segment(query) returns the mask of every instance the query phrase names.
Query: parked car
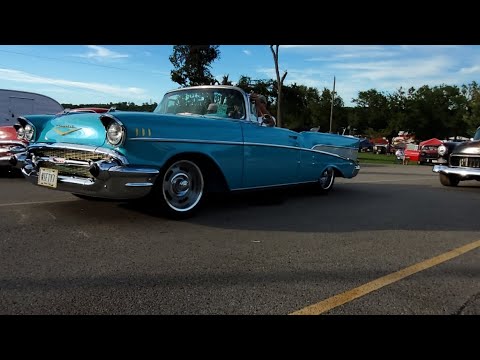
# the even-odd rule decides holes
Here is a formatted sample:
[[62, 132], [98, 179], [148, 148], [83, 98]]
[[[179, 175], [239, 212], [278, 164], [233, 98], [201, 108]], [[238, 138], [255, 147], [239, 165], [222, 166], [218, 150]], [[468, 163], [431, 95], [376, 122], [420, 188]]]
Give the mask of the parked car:
[[419, 160], [419, 155], [420, 153], [418, 149], [419, 146], [416, 144], [407, 144], [406, 143], [404, 153], [405, 151], [405, 159], [406, 157], [407, 161], [418, 162]]
[[175, 218], [187, 218], [198, 210], [207, 192], [256, 190], [309, 183], [314, 185], [315, 192], [326, 193], [332, 189], [336, 177], [354, 178], [360, 170], [357, 160], [359, 139], [353, 137], [309, 131], [296, 132], [283, 128], [262, 125], [267, 116], [258, 117], [258, 104], [239, 87], [218, 85], [189, 87], [167, 92], [153, 113], [113, 111], [104, 114], [82, 113], [69, 113], [58, 116], [30, 116], [19, 118], [20, 130], [32, 125], [34, 134], [26, 155], [17, 157], [17, 165], [32, 184], [90, 197], [120, 199], [153, 198], [166, 215]]
[[360, 139], [359, 147], [359, 151], [362, 152], [373, 152], [374, 144], [367, 138], [362, 138], [364, 139]]
[[374, 144], [373, 148], [373, 152], [377, 154], [389, 154], [390, 152], [390, 147], [391, 147], [388, 141], [384, 138], [375, 138], [377, 139], [373, 139], [372, 142]]
[[3, 169], [7, 169], [11, 167], [10, 160], [14, 154], [25, 152], [28, 142], [25, 138], [24, 134], [20, 139], [14, 126], [9, 125], [7, 126], [0, 126], [0, 167]]
[[65, 109], [64, 111], [57, 114], [57, 115], [61, 115], [65, 113], [104, 113], [109, 111], [110, 110], [109, 108], [89, 107], [81, 107], [79, 108], [69, 109]]
[[435, 165], [432, 172], [439, 173], [440, 183], [445, 186], [457, 186], [460, 181], [471, 180], [475, 180], [480, 181], [480, 126], [474, 136], [473, 141], [457, 142], [446, 142], [438, 148], [439, 157], [438, 162], [442, 161], [442, 164]]
[[418, 159], [418, 163], [419, 165], [435, 163], [439, 156], [438, 153], [438, 146], [427, 145], [421, 147], [420, 150]]

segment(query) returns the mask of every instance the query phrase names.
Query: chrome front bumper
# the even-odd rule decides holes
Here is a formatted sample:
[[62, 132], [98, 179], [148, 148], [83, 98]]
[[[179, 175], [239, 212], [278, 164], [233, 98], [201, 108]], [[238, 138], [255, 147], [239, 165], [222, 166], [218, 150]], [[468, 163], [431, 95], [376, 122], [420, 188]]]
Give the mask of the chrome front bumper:
[[11, 155], [6, 155], [8, 156], [0, 156], [0, 165], [1, 167], [6, 166], [11, 166], [11, 165], [10, 161], [12, 157]]
[[352, 176], [353, 177], [357, 176], [360, 170], [360, 165], [358, 164], [356, 165], [355, 166]]
[[[21, 156], [19, 155], [26, 154], [26, 148], [24, 144], [16, 142], [8, 141], [0, 141], [0, 166], [13, 166], [12, 163], [11, 159], [16, 155]], [[9, 148], [5, 148], [6, 145], [14, 145], [14, 147]]]
[[469, 168], [451, 167], [443, 165], [435, 165], [432, 170], [433, 172], [438, 173], [443, 173], [447, 175], [455, 175], [457, 176], [466, 178], [471, 177], [480, 177], [480, 169], [473, 168]]
[[[119, 157], [113, 157], [108, 160], [100, 160], [92, 163], [88, 166], [94, 169], [94, 173], [93, 177], [81, 177], [69, 175], [58, 175], [57, 180], [56, 188], [47, 187], [50, 189], [62, 191], [94, 197], [122, 200], [140, 198], [149, 194], [159, 173], [159, 170], [152, 168], [137, 167], [129, 166], [124, 157], [119, 154]], [[32, 157], [28, 152], [24, 154], [18, 155], [11, 159], [11, 164], [18, 168], [20, 168], [26, 179], [33, 184], [38, 186], [45, 187], [38, 184], [38, 173], [43, 163], [55, 163], [55, 159], [39, 158]], [[69, 161], [67, 159], [62, 165], [68, 165]], [[94, 151], [99, 151], [97, 147]]]

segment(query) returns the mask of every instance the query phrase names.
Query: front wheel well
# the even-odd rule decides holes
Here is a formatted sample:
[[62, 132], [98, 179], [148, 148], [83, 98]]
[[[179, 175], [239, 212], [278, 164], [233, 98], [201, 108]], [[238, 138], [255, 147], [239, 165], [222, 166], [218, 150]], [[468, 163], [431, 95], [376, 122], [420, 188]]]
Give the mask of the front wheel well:
[[342, 177], [343, 179], [344, 175], [342, 172], [342, 171], [335, 167], [333, 167], [334, 173], [335, 173], [335, 177]]
[[205, 179], [205, 190], [208, 192], [225, 192], [229, 191], [228, 185], [224, 175], [217, 164], [212, 158], [207, 155], [200, 153], [186, 152], [188, 153], [180, 153], [175, 155], [168, 160], [163, 167], [161, 173], [176, 161], [181, 159], [185, 160], [189, 160], [196, 163], [201, 169], [203, 175]]

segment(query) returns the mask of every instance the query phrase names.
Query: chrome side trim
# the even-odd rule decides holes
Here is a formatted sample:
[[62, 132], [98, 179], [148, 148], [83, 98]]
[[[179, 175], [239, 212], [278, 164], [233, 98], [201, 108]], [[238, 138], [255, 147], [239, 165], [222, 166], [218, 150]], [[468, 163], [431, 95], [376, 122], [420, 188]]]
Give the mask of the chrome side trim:
[[[161, 142], [171, 142], [190, 143], [213, 144], [225, 145], [252, 146], [258, 146], [271, 147], [282, 148], [305, 151], [309, 152], [320, 153], [340, 158], [349, 161], [353, 161], [351, 158], [343, 157], [337, 154], [328, 152], [322, 150], [318, 150], [298, 147], [299, 146], [292, 146], [276, 144], [257, 143], [249, 142], [240, 142], [230, 141], [212, 140], [190, 139], [162, 138], [156, 138], [138, 137], [136, 138], [130, 138], [127, 140], [136, 141]], [[350, 147], [341, 147], [339, 148], [354, 149]], [[331, 146], [329, 145], [323, 145], [326, 146]]]
[[167, 138], [162, 138], [140, 137], [136, 137], [134, 138], [128, 138], [128, 140], [132, 141], [136, 141], [159, 142], [171, 142], [194, 143], [217, 144], [232, 145], [242, 145], [245, 143], [241, 142], [230, 141], [212, 140], [190, 139]]
[[153, 186], [153, 183], [145, 182], [143, 183], [126, 183], [125, 186], [128, 187], [149, 187]]
[[455, 167], [454, 168], [443, 165], [435, 165], [432, 170], [433, 172], [438, 173], [443, 173], [448, 175], [453, 174], [451, 175], [456, 175], [461, 177], [478, 176], [480, 177], [480, 169]]

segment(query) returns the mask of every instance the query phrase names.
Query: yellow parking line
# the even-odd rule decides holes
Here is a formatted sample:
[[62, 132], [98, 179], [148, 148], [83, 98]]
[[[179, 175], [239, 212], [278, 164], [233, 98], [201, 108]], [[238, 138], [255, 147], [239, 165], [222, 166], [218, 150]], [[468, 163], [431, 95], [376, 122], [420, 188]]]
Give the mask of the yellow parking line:
[[437, 265], [475, 249], [480, 247], [480, 240], [478, 240], [437, 256], [413, 265], [396, 272], [377, 279], [353, 289], [337, 295], [289, 314], [290, 315], [318, 315], [363, 296], [369, 293], [400, 280], [413, 274]]

